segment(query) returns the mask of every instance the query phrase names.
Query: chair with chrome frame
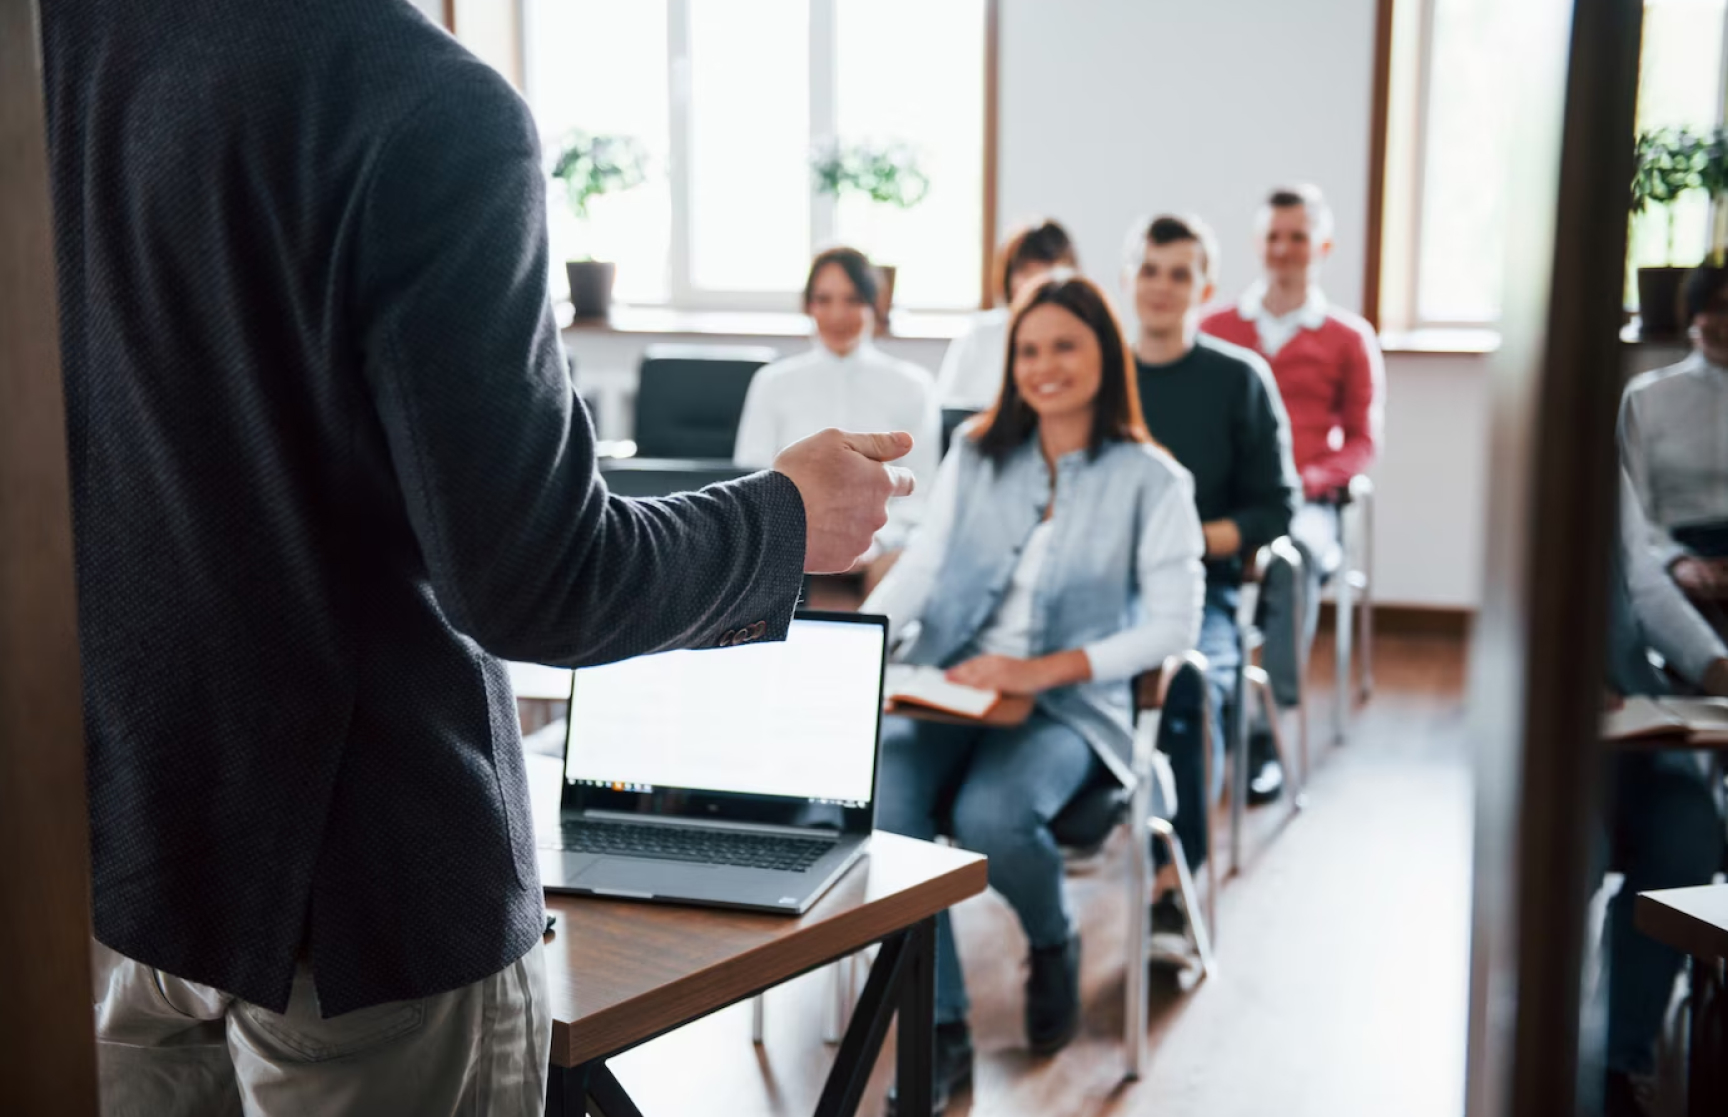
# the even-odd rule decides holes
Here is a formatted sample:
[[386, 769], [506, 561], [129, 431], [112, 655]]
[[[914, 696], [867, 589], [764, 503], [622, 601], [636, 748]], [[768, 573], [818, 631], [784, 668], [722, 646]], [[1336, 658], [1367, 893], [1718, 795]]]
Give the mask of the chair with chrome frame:
[[[1129, 834], [1126, 879], [1129, 926], [1126, 941], [1140, 945], [1128, 958], [1124, 986], [1125, 1078], [1137, 1080], [1145, 1063], [1149, 1008], [1146, 968], [1150, 944], [1149, 911], [1151, 900], [1150, 840], [1162, 844], [1177, 870], [1181, 898], [1189, 917], [1188, 934], [1198, 962], [1198, 979], [1208, 977], [1215, 966], [1209, 930], [1215, 925], [1218, 884], [1214, 858], [1208, 858], [1208, 885], [1204, 918], [1180, 840], [1170, 822], [1152, 810], [1156, 752], [1165, 701], [1178, 678], [1187, 674], [1204, 702], [1207, 662], [1198, 651], [1168, 656], [1158, 672], [1145, 674], [1133, 681], [1136, 711], [1132, 766], [1136, 779], [1134, 788], [1125, 788], [1106, 772], [1080, 790], [1051, 823], [1051, 831], [1069, 863], [1083, 862], [1100, 852], [1117, 828], [1126, 825]], [[857, 967], [863, 960], [862, 953], [831, 965], [823, 1033], [825, 1042], [838, 1043], [857, 995]], [[1200, 718], [1207, 787], [1211, 786], [1212, 748], [1210, 718]], [[762, 1044], [766, 1012], [762, 994], [753, 999], [752, 1039]], [[1212, 811], [1204, 811], [1210, 828]]]
[[1300, 812], [1305, 805], [1310, 760], [1307, 691], [1305, 680], [1307, 661], [1299, 639], [1296, 651], [1299, 771], [1291, 766], [1280, 723], [1280, 711], [1266, 670], [1255, 663], [1252, 654], [1264, 645], [1266, 637], [1258, 622], [1262, 600], [1261, 591], [1274, 564], [1289, 566], [1293, 616], [1302, 617], [1304, 585], [1302, 553], [1288, 536], [1282, 536], [1257, 551], [1245, 571], [1237, 612], [1242, 661], [1232, 699], [1235, 715], [1231, 722], [1230, 853], [1231, 876], [1239, 873], [1242, 862], [1242, 842], [1248, 791], [1251, 698], [1264, 715], [1280, 765], [1291, 782], [1292, 812]]
[[[1373, 553], [1374, 485], [1366, 475], [1357, 474], [1333, 498], [1338, 507], [1342, 563], [1333, 580], [1336, 609], [1335, 636], [1334, 744], [1342, 744], [1346, 739], [1349, 714], [1354, 700], [1368, 701], [1373, 691]], [[1353, 643], [1360, 640], [1360, 683], [1352, 694]]]

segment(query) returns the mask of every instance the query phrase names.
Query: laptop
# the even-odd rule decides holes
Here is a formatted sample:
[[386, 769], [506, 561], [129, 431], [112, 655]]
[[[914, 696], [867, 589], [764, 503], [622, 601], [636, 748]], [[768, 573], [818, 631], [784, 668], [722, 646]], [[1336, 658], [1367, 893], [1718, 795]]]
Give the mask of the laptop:
[[573, 672], [558, 834], [540, 837], [539, 866], [546, 891], [801, 914], [863, 854], [872, 828], [887, 641], [887, 618], [863, 614], [800, 612], [793, 621], [786, 641], [700, 651], [671, 651]]

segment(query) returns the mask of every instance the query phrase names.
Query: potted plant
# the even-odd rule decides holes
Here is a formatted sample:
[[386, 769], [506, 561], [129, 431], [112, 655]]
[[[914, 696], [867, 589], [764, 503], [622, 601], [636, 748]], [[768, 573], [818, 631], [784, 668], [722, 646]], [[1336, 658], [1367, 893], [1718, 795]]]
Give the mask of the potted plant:
[[[881, 205], [907, 211], [924, 200], [930, 188], [929, 178], [922, 169], [917, 152], [907, 144], [897, 142], [884, 144], [860, 143], [848, 145], [835, 142], [819, 146], [812, 154], [811, 165], [817, 193], [832, 197], [838, 202], [850, 194], [867, 200], [872, 215]], [[896, 267], [876, 262], [881, 279], [877, 310], [878, 330], [886, 330], [893, 299]], [[875, 244], [866, 244], [867, 251], [875, 248]]]
[[1641, 334], [1648, 338], [1674, 337], [1683, 333], [1679, 303], [1680, 285], [1689, 268], [1675, 265], [1675, 202], [1691, 189], [1721, 193], [1721, 137], [1705, 137], [1684, 129], [1658, 129], [1640, 133], [1636, 142], [1635, 168], [1631, 197], [1631, 211], [1639, 215], [1654, 205], [1662, 210], [1666, 220], [1665, 265], [1657, 267], [1639, 267], [1637, 275]]
[[[593, 135], [577, 129], [567, 135], [552, 166], [551, 176], [564, 184], [569, 207], [578, 225], [581, 247], [587, 250], [591, 201], [603, 195], [625, 191], [641, 184], [646, 179], [648, 163], [646, 152], [638, 140], [628, 135]], [[565, 262], [575, 319], [605, 319], [609, 315], [616, 264], [594, 260], [592, 254]]]

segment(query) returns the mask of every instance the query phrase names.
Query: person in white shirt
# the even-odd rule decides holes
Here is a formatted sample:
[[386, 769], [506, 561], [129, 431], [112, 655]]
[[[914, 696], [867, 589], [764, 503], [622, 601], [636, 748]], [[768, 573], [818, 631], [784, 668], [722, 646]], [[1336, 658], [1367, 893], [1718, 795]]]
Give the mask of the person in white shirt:
[[[913, 434], [914, 446], [899, 464], [911, 470], [921, 490], [933, 480], [939, 456], [940, 418], [932, 377], [924, 368], [881, 352], [871, 341], [876, 322], [877, 272], [862, 252], [837, 246], [815, 256], [804, 291], [804, 306], [814, 325], [814, 346], [804, 354], [771, 363], [756, 374], [747, 393], [735, 446], [734, 461], [743, 468], [767, 468], [784, 447], [828, 427], [853, 431], [902, 430]], [[884, 575], [917, 524], [924, 500], [916, 494], [890, 504], [887, 524], [857, 568], [868, 592]]]
[[1659, 562], [1695, 602], [1708, 603], [1718, 612], [1728, 600], [1728, 555], [1702, 553], [1686, 542], [1686, 528], [1728, 522], [1728, 269], [1708, 266], [1695, 269], [1687, 280], [1684, 295], [1695, 351], [1676, 365], [1642, 374], [1631, 381], [1623, 397], [1620, 421], [1621, 457], [1651, 528], [1648, 542]]
[[1021, 290], [1048, 276], [1057, 266], [1078, 270], [1077, 254], [1068, 232], [1055, 220], [1041, 219], [1021, 225], [998, 247], [994, 287], [1002, 303], [973, 316], [966, 332], [951, 342], [937, 376], [937, 394], [942, 407], [975, 411], [994, 406], [1003, 381], [1010, 305]]
[[[1026, 1041], [1035, 1053], [1050, 1055], [1072, 1039], [1080, 1022], [1078, 933], [1063, 885], [1063, 859], [1048, 824], [1094, 778], [1133, 784], [1132, 679], [1196, 644], [1204, 599], [1203, 540], [1191, 475], [1145, 431], [1131, 353], [1103, 291], [1087, 279], [1058, 271], [1017, 298], [999, 403], [958, 429], [932, 490], [925, 522], [900, 561], [862, 608], [888, 617], [899, 663], [943, 670], [949, 682], [1032, 699], [1033, 710], [1019, 725], [949, 724], [890, 715], [882, 723], [876, 826], [883, 830], [929, 840], [944, 826], [961, 846], [987, 854], [991, 884], [1016, 910], [1030, 950], [1025, 1005]], [[946, 915], [937, 920], [935, 1111], [972, 1076], [965, 982]]]

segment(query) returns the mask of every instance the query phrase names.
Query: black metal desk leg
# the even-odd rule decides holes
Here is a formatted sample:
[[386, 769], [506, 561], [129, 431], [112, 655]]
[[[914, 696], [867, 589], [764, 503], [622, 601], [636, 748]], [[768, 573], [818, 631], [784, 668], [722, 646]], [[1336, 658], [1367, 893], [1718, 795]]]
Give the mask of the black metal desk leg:
[[[920, 939], [923, 923], [884, 939], [838, 1051], [816, 1109], [816, 1117], [853, 1117], [878, 1056], [889, 1025], [902, 1008], [915, 964], [914, 959], [920, 956]], [[908, 1117], [928, 1117], [929, 1093], [925, 1092], [923, 1108], [901, 1104]], [[921, 948], [933, 956], [934, 933], [929, 934], [929, 945]]]
[[935, 997], [936, 921], [932, 917], [910, 930], [910, 968], [900, 989], [896, 1043], [898, 1110], [907, 1117], [929, 1117], [933, 1090], [935, 1039]]
[[569, 1068], [550, 1064], [544, 1103], [544, 1117], [584, 1117], [587, 1076], [589, 1069], [587, 1065]]
[[1723, 1066], [1724, 1054], [1728, 1050], [1728, 999], [1725, 999], [1722, 978], [1722, 962], [1718, 959], [1694, 956], [1691, 960], [1687, 1109], [1689, 1117], [1719, 1117], [1728, 1101], [1724, 1096], [1724, 1088], [1728, 1073]]

